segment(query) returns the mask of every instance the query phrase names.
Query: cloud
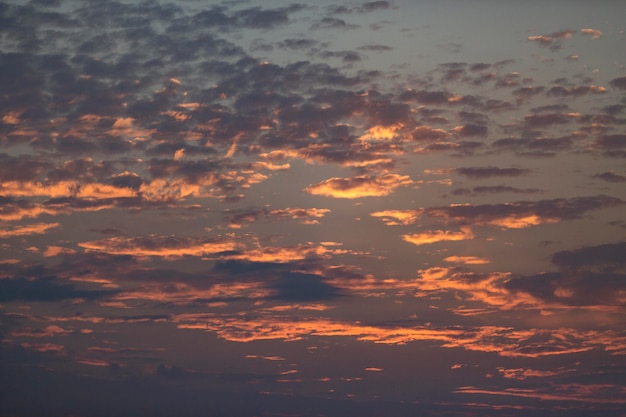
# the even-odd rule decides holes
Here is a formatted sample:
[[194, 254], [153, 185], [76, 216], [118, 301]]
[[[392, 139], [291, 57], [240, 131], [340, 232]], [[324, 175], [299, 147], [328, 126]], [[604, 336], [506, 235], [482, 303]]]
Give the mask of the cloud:
[[278, 281], [272, 284], [270, 288], [277, 291], [276, 297], [283, 300], [294, 301], [313, 301], [334, 298], [340, 294], [338, 289], [329, 284], [324, 281], [323, 277], [317, 275], [291, 272], [283, 274]]
[[351, 199], [367, 197], [375, 197], [386, 196], [394, 192], [397, 187], [415, 184], [410, 177], [396, 174], [385, 174], [377, 177], [367, 176], [360, 176], [349, 178], [339, 178], [335, 177], [321, 182], [317, 184], [306, 187], [305, 191], [314, 195], [319, 195], [336, 198], [344, 198]]
[[604, 181], [613, 183], [626, 182], [626, 176], [620, 175], [615, 173], [611, 171], [607, 171], [602, 173], [593, 175], [592, 178], [595, 178], [600, 179]]
[[374, 212], [369, 215], [380, 218], [384, 223], [390, 226], [401, 225], [406, 225], [415, 223], [419, 218], [421, 214], [421, 210], [384, 210], [382, 211]]
[[511, 291], [524, 292], [539, 300], [550, 303], [574, 306], [616, 306], [620, 308], [626, 304], [626, 298], [623, 294], [626, 289], [624, 282], [626, 274], [581, 272], [575, 274], [555, 272], [552, 273], [541, 273], [537, 275], [513, 278], [506, 283], [506, 288]]
[[283, 316], [275, 312], [269, 312], [239, 316], [199, 314], [174, 316], [173, 320], [178, 328], [203, 330], [217, 334], [220, 338], [230, 341], [244, 343], [265, 340], [294, 341], [316, 337], [352, 337], [359, 341], [380, 344], [401, 345], [423, 341], [440, 343], [443, 348], [458, 348], [470, 351], [493, 353], [503, 357], [516, 358], [537, 358], [578, 353], [592, 350], [599, 345], [608, 347], [610, 343], [622, 343], [624, 339], [614, 332], [606, 331], [583, 332], [566, 328], [539, 330], [516, 330], [509, 327], [488, 326], [465, 328], [439, 328], [432, 326], [391, 326], [369, 325], [358, 322], [333, 320], [328, 318], [298, 317]]
[[537, 35], [527, 36], [529, 41], [535, 42], [544, 47], [549, 47], [551, 50], [556, 51], [560, 50], [562, 46], [562, 39], [567, 39], [572, 37], [576, 32], [575, 30], [563, 30], [549, 34], [545, 35]]
[[367, 44], [369, 45], [364, 45], [356, 48], [358, 50], [377, 52], [384, 52], [393, 50], [393, 48], [387, 45], [375, 44]]
[[626, 134], [612, 134], [608, 135], [602, 135], [598, 137], [596, 142], [598, 146], [602, 149], [611, 150], [618, 149], [626, 147]]
[[465, 167], [455, 169], [454, 172], [472, 179], [485, 179], [495, 177], [516, 177], [529, 174], [530, 170], [527, 169], [515, 168], [481, 167]]
[[361, 26], [354, 24], [348, 24], [345, 20], [337, 18], [331, 17], [324, 17], [319, 21], [310, 26], [310, 30], [320, 30], [339, 29], [346, 30], [359, 28]]
[[115, 295], [118, 291], [108, 290], [89, 290], [81, 289], [73, 284], [68, 284], [55, 277], [40, 277], [36, 278], [14, 277], [12, 278], [0, 278], [0, 302], [27, 301], [35, 301], [39, 302], [54, 301], [59, 301], [69, 299], [83, 299], [92, 300], [102, 298], [107, 298]]
[[237, 210], [227, 210], [227, 219], [231, 227], [237, 228], [245, 224], [249, 224], [257, 221], [263, 217], [267, 222], [280, 221], [286, 221], [293, 220], [303, 224], [319, 224], [318, 219], [324, 217], [331, 210], [312, 208], [308, 209], [300, 208], [291, 208], [271, 210], [265, 208], [261, 209]]
[[343, 6], [330, 6], [329, 9], [330, 14], [338, 14], [361, 13], [369, 13], [381, 10], [385, 10], [389, 9], [393, 6], [390, 2], [383, 0], [378, 0], [376, 1], [366, 2], [354, 7]]
[[588, 28], [584, 28], [580, 30], [581, 33], [592, 36], [592, 39], [598, 39], [603, 35], [601, 31], [599, 30]]
[[443, 129], [437, 128], [433, 128], [429, 126], [418, 126], [412, 131], [411, 135], [414, 140], [419, 141], [435, 141], [448, 139], [450, 137], [450, 133], [449, 133]]
[[48, 232], [48, 230], [60, 227], [60, 223], [36, 223], [22, 226], [16, 226], [8, 230], [4, 229], [0, 229], [0, 238], [6, 238], [14, 236], [21, 236], [35, 234], [44, 234]]
[[522, 189], [516, 187], [501, 185], [496, 186], [482, 186], [474, 187], [470, 189], [466, 188], [457, 188], [451, 191], [451, 195], [472, 195], [508, 193], [521, 194], [532, 194], [541, 192], [541, 190], [536, 188], [532, 188]]
[[624, 204], [623, 200], [613, 197], [600, 195], [589, 197], [579, 197], [567, 199], [561, 198], [557, 199], [533, 201], [522, 201], [510, 203], [498, 204], [471, 205], [467, 204], [453, 205], [446, 207], [432, 207], [421, 209], [421, 215], [441, 219], [446, 222], [452, 222], [465, 226], [489, 225], [504, 228], [523, 228], [544, 223], [551, 223], [566, 220], [571, 220], [579, 218], [584, 214], [590, 211], [605, 208], [620, 206]]
[[580, 248], [572, 251], [563, 251], [555, 253], [552, 258], [552, 262], [559, 267], [566, 270], [585, 271], [613, 271], [623, 269], [626, 265], [626, 242], [600, 245]]
[[450, 241], [470, 240], [474, 238], [473, 234], [468, 229], [467, 231], [455, 232], [439, 230], [429, 231], [420, 233], [406, 234], [402, 236], [403, 240], [418, 246], [421, 245]]
[[626, 76], [622, 76], [611, 80], [610, 83], [610, 85], [617, 88], [622, 90], [626, 90]]
[[443, 259], [447, 262], [467, 265], [481, 265], [490, 263], [489, 259], [486, 259], [474, 256], [450, 256]]
[[547, 90], [546, 95], [550, 97], [576, 97], [588, 94], [603, 94], [607, 93], [606, 88], [599, 86], [591, 85], [589, 86], [578, 86], [572, 87], [554, 86]]
[[149, 236], [128, 238], [118, 237], [114, 237], [95, 241], [91, 241], [78, 243], [79, 246], [89, 251], [101, 252], [113, 255], [149, 256], [166, 257], [197, 256], [201, 256], [212, 255], [239, 249], [242, 245], [230, 239], [222, 237], [208, 238], [197, 238], [159, 235], [154, 234]]

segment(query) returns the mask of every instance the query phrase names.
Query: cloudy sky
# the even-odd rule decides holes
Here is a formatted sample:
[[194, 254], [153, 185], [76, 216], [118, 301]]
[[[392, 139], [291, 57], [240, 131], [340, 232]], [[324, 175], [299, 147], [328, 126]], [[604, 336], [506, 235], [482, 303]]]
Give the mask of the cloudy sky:
[[0, 6], [0, 414], [4, 416], [108, 416], [112, 415], [189, 416], [623, 416], [626, 405], [626, 36], [624, 4], [618, 1], [521, 2], [400, 0], [294, 3], [285, 0], [211, 1], [8, 0]]

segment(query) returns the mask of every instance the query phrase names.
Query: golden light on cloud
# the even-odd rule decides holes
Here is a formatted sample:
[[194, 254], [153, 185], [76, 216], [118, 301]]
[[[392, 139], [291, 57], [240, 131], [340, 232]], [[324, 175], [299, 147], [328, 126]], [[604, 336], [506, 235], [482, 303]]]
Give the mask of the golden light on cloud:
[[89, 251], [101, 252], [118, 255], [145, 256], [170, 257], [191, 256], [202, 256], [241, 249], [241, 245], [231, 239], [222, 237], [212, 238], [188, 238], [173, 236], [151, 235], [144, 237], [136, 237], [130, 238], [114, 237], [96, 241], [82, 242], [77, 245]]
[[591, 35], [592, 37], [592, 39], [600, 39], [598, 38], [602, 37], [603, 33], [599, 30], [588, 28], [584, 28], [579, 31], [584, 34]]
[[77, 252], [71, 248], [67, 248], [58, 246], [48, 246], [44, 253], [43, 252], [44, 257], [51, 257], [68, 254], [73, 254]]
[[[231, 414], [243, 417], [314, 415], [499, 416], [508, 415], [611, 416], [624, 409], [626, 370], [626, 186], [626, 77], [622, 47], [624, 7], [616, 2], [572, 1], [558, 7], [547, 2], [524, 2], [523, 16], [512, 2], [489, 2], [491, 19], [471, 2], [455, 2], [451, 9], [416, 1], [368, 0], [295, 4], [279, 1], [107, 1], [9, 0], [0, 4], [0, 369], [0, 416], [64, 414], [165, 415]], [[477, 48], [485, 34], [498, 41], [498, 48]]]
[[328, 179], [317, 184], [306, 187], [305, 191], [314, 195], [320, 195], [328, 197], [352, 199], [367, 197], [375, 197], [386, 196], [395, 191], [397, 187], [412, 185], [413, 182], [409, 176], [394, 174], [386, 174], [374, 177], [368, 176], [360, 176], [348, 178], [340, 178], [336, 177]]
[[513, 216], [502, 218], [490, 220], [485, 223], [487, 224], [505, 229], [518, 229], [530, 227], [535, 226], [546, 223], [555, 223], [559, 222], [559, 219], [542, 217], [532, 214], [534, 215], [529, 215]]
[[452, 263], [456, 263], [468, 265], [482, 265], [491, 263], [488, 259], [472, 256], [450, 256], [445, 258], [444, 257], [444, 261]]
[[389, 226], [404, 225], [414, 224], [421, 215], [422, 212], [419, 210], [385, 210], [372, 213], [370, 215], [374, 217], [380, 218], [385, 224]]
[[422, 245], [448, 241], [455, 241], [470, 240], [474, 238], [473, 233], [468, 229], [458, 232], [439, 230], [429, 231], [420, 233], [406, 234], [402, 236], [403, 240], [404, 240], [415, 245]]
[[0, 238], [6, 238], [16, 236], [21, 236], [35, 234], [42, 234], [46, 233], [50, 230], [60, 227], [60, 223], [37, 223], [21, 226], [17, 226], [10, 229], [0, 229]]
[[364, 135], [359, 138], [361, 141], [380, 140], [390, 140], [394, 139], [397, 135], [398, 130], [402, 129], [403, 125], [399, 124], [400, 125], [384, 126], [377, 125], [368, 129]]

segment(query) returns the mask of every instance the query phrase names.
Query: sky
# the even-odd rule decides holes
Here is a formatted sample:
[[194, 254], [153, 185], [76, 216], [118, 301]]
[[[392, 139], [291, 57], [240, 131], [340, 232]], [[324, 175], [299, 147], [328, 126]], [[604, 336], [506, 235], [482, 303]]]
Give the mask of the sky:
[[626, 416], [626, 14], [622, 1], [428, 1], [395, 0], [297, 3], [290, 1], [199, 1], [7, 0], [0, 7], [0, 416], [239, 416]]

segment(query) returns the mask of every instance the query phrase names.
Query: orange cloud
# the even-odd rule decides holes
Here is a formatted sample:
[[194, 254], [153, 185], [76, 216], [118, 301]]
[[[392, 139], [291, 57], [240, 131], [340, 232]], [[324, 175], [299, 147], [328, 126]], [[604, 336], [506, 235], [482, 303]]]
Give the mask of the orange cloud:
[[19, 236], [35, 234], [45, 234], [48, 230], [60, 227], [60, 223], [37, 223], [28, 225], [15, 227], [9, 230], [0, 230], [0, 238], [5, 238], [15, 236]]
[[172, 236], [154, 235], [150, 235], [145, 237], [136, 237], [130, 238], [114, 237], [101, 240], [78, 243], [79, 246], [84, 248], [89, 251], [101, 252], [118, 255], [172, 257], [189, 256], [202, 256], [229, 251], [233, 251], [238, 249], [242, 246], [231, 239], [222, 237], [212, 238], [192, 238]]
[[[205, 300], [235, 298], [245, 298], [254, 299], [265, 298], [273, 295], [273, 292], [265, 287], [264, 283], [254, 282], [242, 282], [216, 283], [204, 289], [200, 289], [187, 284], [177, 282], [175, 283], [169, 282], [161, 284], [146, 284], [136, 289], [123, 292], [116, 295], [113, 299], [118, 302], [133, 300], [137, 300], [182, 305], [193, 303], [200, 299]], [[186, 315], [186, 319], [192, 320], [195, 315]]]
[[536, 358], [548, 356], [572, 354], [593, 350], [601, 346], [607, 347], [615, 343], [622, 343], [625, 337], [616, 332], [582, 331], [566, 328], [536, 330], [538, 329], [521, 330], [510, 327], [488, 326], [465, 328], [434, 328], [429, 326], [389, 327], [365, 325], [359, 322], [336, 321], [328, 318], [312, 317], [308, 318], [278, 315], [274, 310], [265, 314], [254, 314], [230, 316], [202, 313], [178, 315], [171, 319], [182, 329], [196, 329], [216, 333], [220, 338], [230, 341], [247, 343], [262, 340], [278, 340], [293, 341], [311, 337], [352, 337], [359, 341], [381, 344], [398, 345], [421, 341], [439, 342], [443, 348], [461, 348], [465, 350], [492, 353], [505, 357], [521, 357]]
[[13, 337], [52, 337], [65, 336], [72, 333], [71, 331], [62, 328], [56, 325], [50, 325], [43, 329], [23, 329], [11, 332], [10, 335]]
[[342, 198], [353, 199], [365, 197], [373, 197], [386, 196], [392, 193], [397, 187], [412, 185], [413, 183], [409, 176], [404, 176], [396, 174], [386, 174], [377, 177], [367, 176], [360, 176], [349, 178], [341, 178], [335, 177], [321, 182], [317, 184], [306, 187], [305, 191], [314, 195], [319, 195], [336, 198]]
[[366, 133], [359, 138], [361, 141], [378, 140], [390, 140], [394, 139], [397, 135], [397, 131], [403, 127], [402, 123], [397, 125], [385, 126], [377, 125], [370, 128], [366, 131]]
[[48, 246], [45, 252], [43, 253], [44, 257], [52, 257], [65, 254], [72, 254], [76, 253], [76, 251], [70, 248], [66, 248], [57, 246]]
[[481, 265], [491, 263], [488, 259], [472, 256], [451, 256], [444, 258], [444, 261], [452, 263], [458, 263], [468, 265]]
[[294, 220], [298, 220], [304, 224], [318, 224], [319, 222], [315, 219], [324, 217], [324, 216], [331, 211], [328, 209], [323, 209], [311, 208], [307, 209], [299, 208], [288, 208], [284, 209], [279, 209], [273, 210], [268, 213], [268, 216], [274, 219], [281, 219], [286, 218]]
[[599, 384], [560, 384], [551, 386], [551, 393], [536, 389], [506, 388], [502, 390], [495, 390], [481, 389], [474, 387], [461, 387], [453, 392], [459, 394], [481, 394], [530, 398], [545, 401], [555, 401], [595, 403], [608, 404], [626, 404], [626, 387], [621, 385]]
[[290, 247], [265, 247], [254, 249], [231, 255], [224, 256], [224, 258], [229, 259], [244, 260], [254, 262], [268, 262], [285, 263], [293, 261], [302, 260], [311, 257], [325, 257], [329, 256], [338, 250], [330, 250], [323, 246], [317, 246], [310, 244], [301, 244]]
[[422, 245], [435, 243], [445, 241], [453, 241], [470, 240], [474, 238], [472, 231], [466, 228], [466, 229], [460, 232], [455, 232], [439, 230], [425, 232], [421, 233], [407, 234], [402, 236], [403, 240], [404, 240], [415, 245]]
[[584, 34], [591, 35], [592, 37], [592, 39], [599, 39], [603, 34], [601, 31], [589, 28], [584, 28], [579, 31]]
[[370, 214], [371, 216], [379, 218], [388, 226], [402, 225], [406, 225], [415, 223], [421, 214], [421, 210], [385, 210], [383, 211], [375, 212]]
[[505, 378], [509, 379], [524, 380], [528, 378], [542, 378], [555, 376], [573, 372], [577, 371], [574, 369], [570, 369], [546, 370], [537, 370], [526, 368], [521, 368], [509, 369], [500, 367], [498, 370], [502, 375]]

